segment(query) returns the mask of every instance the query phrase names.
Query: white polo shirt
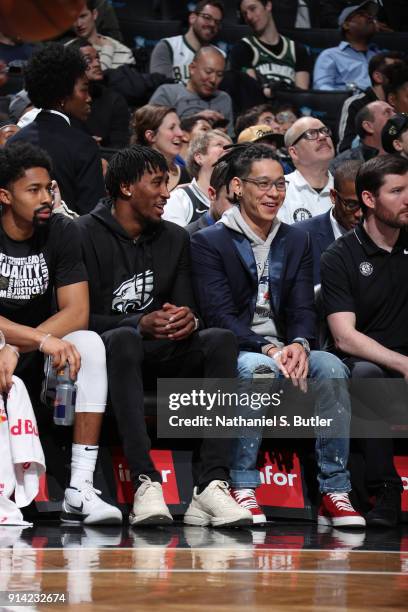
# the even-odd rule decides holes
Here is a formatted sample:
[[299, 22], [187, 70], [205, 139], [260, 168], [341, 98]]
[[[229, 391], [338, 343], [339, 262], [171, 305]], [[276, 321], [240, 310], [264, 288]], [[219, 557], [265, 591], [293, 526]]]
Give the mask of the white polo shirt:
[[326, 212], [331, 208], [332, 204], [330, 197], [330, 191], [333, 187], [333, 177], [330, 172], [327, 184], [320, 193], [313, 189], [300, 172], [296, 170], [284, 177], [289, 183], [287, 188], [285, 200], [278, 214], [278, 218], [283, 222], [290, 224], [308, 219]]

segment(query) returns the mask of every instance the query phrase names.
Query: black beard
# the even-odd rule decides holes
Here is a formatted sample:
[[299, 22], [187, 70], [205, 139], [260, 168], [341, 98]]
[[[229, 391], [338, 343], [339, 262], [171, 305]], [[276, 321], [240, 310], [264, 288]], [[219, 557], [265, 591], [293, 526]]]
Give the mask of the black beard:
[[48, 219], [40, 219], [38, 215], [43, 211], [48, 210], [52, 213], [52, 208], [49, 204], [45, 204], [34, 210], [33, 221], [33, 226], [35, 230], [40, 230], [44, 231], [48, 230], [49, 225], [51, 218], [51, 214]]

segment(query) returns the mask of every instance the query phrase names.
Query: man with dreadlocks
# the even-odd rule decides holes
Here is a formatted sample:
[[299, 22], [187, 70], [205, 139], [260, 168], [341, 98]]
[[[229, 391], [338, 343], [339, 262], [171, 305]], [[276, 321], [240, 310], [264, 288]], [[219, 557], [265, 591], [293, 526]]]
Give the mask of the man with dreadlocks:
[[[305, 390], [305, 379], [309, 376], [315, 379], [317, 414], [333, 423], [337, 437], [324, 436], [321, 428], [317, 433], [316, 452], [319, 471], [318, 477], [322, 499], [318, 519], [320, 524], [338, 526], [365, 526], [365, 520], [352, 507], [348, 495], [351, 488], [347, 464], [349, 448], [350, 403], [346, 382], [348, 370], [338, 358], [326, 352], [309, 350], [315, 335], [315, 317], [310, 239], [307, 233], [279, 221], [277, 214], [285, 198], [286, 184], [282, 166], [271, 148], [258, 143], [234, 148], [219, 160], [229, 162], [229, 174], [225, 179], [238, 203], [224, 213], [219, 223], [194, 234], [192, 243], [193, 279], [201, 313], [207, 325], [220, 327], [232, 331], [239, 341], [238, 374], [241, 379], [252, 379], [255, 371], [262, 366], [265, 374], [292, 379], [294, 385]], [[260, 483], [260, 476], [255, 464], [262, 436], [235, 440], [231, 468], [232, 495], [241, 506], [251, 511], [254, 523], [263, 523], [266, 519], [255, 498], [255, 489]]]
[[[88, 269], [90, 292], [90, 328], [100, 333], [106, 347], [109, 388], [111, 403], [116, 416], [135, 491], [133, 509], [129, 518], [131, 525], [171, 523], [172, 517], [164, 501], [160, 475], [149, 457], [150, 443], [144, 419], [144, 372], [153, 377], [186, 377], [196, 375], [212, 378], [234, 378], [236, 374], [237, 344], [234, 335], [228, 330], [204, 329], [196, 313], [191, 280], [189, 238], [185, 230], [174, 224], [161, 219], [168, 197], [168, 167], [163, 155], [148, 147], [135, 145], [117, 152], [111, 159], [106, 176], [106, 186], [111, 200], [101, 202], [92, 212], [79, 220], [85, 261]], [[201, 444], [199, 464], [195, 466], [195, 487], [192, 501], [184, 518], [186, 524], [224, 527], [252, 523], [251, 514], [231, 497], [227, 482], [229, 478], [230, 444], [225, 440], [205, 439]]]

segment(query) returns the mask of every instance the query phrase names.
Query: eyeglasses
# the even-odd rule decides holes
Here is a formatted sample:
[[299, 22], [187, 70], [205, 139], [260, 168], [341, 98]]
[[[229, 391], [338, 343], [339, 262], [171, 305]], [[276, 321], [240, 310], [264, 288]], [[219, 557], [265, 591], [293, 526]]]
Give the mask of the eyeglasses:
[[336, 190], [336, 198], [342, 206], [351, 212], [355, 212], [360, 209], [361, 209], [361, 204], [356, 200], [345, 200], [343, 197], [342, 198]]
[[241, 180], [244, 182], [253, 183], [262, 191], [269, 191], [274, 186], [278, 192], [282, 192], [286, 191], [286, 189], [288, 182], [284, 178], [280, 178], [275, 181], [268, 179], [257, 179], [247, 178]]
[[329, 127], [325, 126], [320, 127], [322, 128], [311, 128], [302, 133], [292, 144], [291, 147], [298, 143], [302, 139], [311, 141], [313, 140], [317, 140], [320, 135], [327, 137], [331, 137], [332, 133]]
[[198, 13], [198, 16], [202, 17], [203, 20], [209, 24], [213, 24], [218, 28], [221, 26], [222, 20], [218, 19], [216, 19], [210, 15], [206, 13]]

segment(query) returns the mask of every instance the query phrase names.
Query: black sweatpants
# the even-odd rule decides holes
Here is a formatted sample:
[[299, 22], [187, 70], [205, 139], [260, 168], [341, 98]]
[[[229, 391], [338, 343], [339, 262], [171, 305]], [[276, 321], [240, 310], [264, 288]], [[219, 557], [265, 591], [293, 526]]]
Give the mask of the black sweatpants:
[[[138, 475], [145, 474], [155, 481], [161, 482], [161, 476], [154, 467], [149, 454], [151, 446], [145, 423], [144, 406], [144, 374], [150, 378], [154, 374], [155, 379], [162, 377], [178, 377], [235, 378], [238, 348], [235, 336], [227, 330], [213, 328], [197, 332], [184, 341], [152, 340], [145, 340], [134, 327], [121, 327], [102, 333], [106, 349], [110, 402], [116, 416], [125, 454], [129, 465], [132, 481], [136, 489], [140, 484]], [[196, 486], [204, 487], [213, 480], [228, 480], [230, 459], [231, 439], [202, 439], [199, 461], [194, 464], [193, 475]]]
[[[368, 489], [374, 490], [379, 486], [385, 482], [394, 483], [402, 488], [402, 481], [395, 468], [393, 460], [394, 450], [393, 440], [390, 438], [359, 439], [359, 444], [362, 450], [365, 461], [365, 478]], [[352, 378], [371, 378], [375, 379], [388, 378], [401, 378], [402, 375], [397, 372], [387, 370], [374, 363], [354, 358], [348, 358], [344, 361], [350, 369]], [[387, 394], [385, 389], [383, 406], [387, 407]], [[360, 398], [364, 403], [364, 398]]]

